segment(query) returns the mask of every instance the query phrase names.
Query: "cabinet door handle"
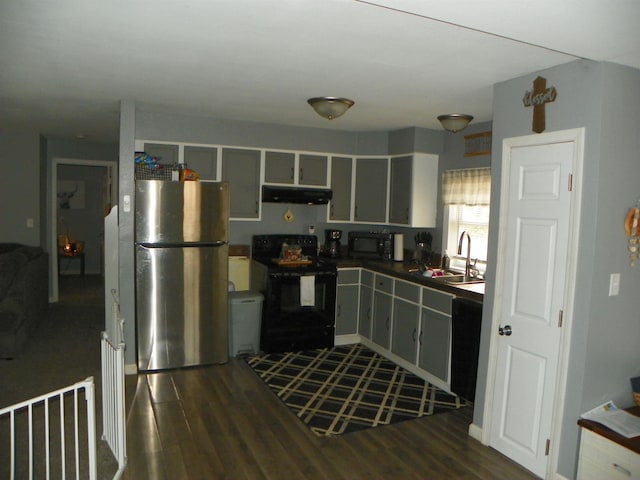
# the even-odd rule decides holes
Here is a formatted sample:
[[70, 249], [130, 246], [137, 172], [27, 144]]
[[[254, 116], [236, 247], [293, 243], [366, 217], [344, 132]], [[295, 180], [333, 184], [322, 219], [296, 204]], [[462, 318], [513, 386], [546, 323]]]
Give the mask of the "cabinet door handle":
[[357, 219], [358, 217], [358, 206], [356, 205], [354, 209], [354, 218]]
[[412, 337], [414, 344], [416, 340], [416, 335], [417, 331], [416, 328], [414, 328], [412, 333]]
[[337, 315], [338, 317], [341, 316], [341, 305], [338, 305], [337, 308]]
[[418, 337], [418, 341], [421, 346], [422, 344], [423, 331], [421, 330]]
[[388, 316], [386, 319], [385, 325], [386, 323], [386, 329], [388, 332], [390, 324], [390, 319]]
[[367, 311], [367, 319], [371, 319], [371, 308], [369, 307]]
[[613, 463], [613, 468], [618, 471], [622, 473], [627, 476], [631, 477], [631, 471], [627, 469], [616, 463]]
[[292, 181], [294, 178], [294, 167], [291, 167], [290, 177]]
[[302, 182], [303, 178], [303, 168], [300, 168], [299, 173], [299, 181]]
[[259, 210], [259, 203], [257, 200], [255, 203], [255, 213], [257, 214]]

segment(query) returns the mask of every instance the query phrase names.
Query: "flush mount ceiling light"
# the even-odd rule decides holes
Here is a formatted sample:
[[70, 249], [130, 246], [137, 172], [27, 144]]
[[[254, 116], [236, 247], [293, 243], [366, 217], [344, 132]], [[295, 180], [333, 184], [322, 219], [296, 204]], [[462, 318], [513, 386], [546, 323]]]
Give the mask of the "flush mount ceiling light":
[[330, 120], [342, 116], [349, 108], [353, 106], [355, 102], [347, 98], [331, 97], [315, 97], [307, 100], [308, 102], [319, 115]]
[[457, 132], [462, 130], [467, 127], [470, 121], [473, 120], [473, 116], [465, 114], [460, 114], [455, 113], [449, 114], [441, 115], [437, 117], [440, 122], [445, 130], [453, 132]]

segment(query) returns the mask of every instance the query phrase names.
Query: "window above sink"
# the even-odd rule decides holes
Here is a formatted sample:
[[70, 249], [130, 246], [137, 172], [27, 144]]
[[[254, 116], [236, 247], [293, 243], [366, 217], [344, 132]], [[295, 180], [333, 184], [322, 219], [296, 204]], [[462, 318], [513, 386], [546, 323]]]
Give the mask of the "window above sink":
[[464, 272], [466, 261], [466, 243], [462, 253], [458, 255], [458, 246], [460, 237], [463, 232], [467, 232], [471, 239], [470, 264], [483, 275], [486, 268], [486, 263], [488, 246], [490, 183], [491, 183], [490, 168], [471, 168], [473, 169], [450, 170], [443, 173], [443, 192], [444, 214], [442, 247], [447, 253], [450, 258], [450, 270]]

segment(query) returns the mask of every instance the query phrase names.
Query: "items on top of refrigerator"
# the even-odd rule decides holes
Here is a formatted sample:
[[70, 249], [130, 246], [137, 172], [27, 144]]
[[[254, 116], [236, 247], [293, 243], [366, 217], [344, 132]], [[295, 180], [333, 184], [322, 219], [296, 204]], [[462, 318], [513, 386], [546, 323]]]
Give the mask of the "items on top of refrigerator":
[[134, 158], [135, 168], [135, 178], [141, 180], [162, 180], [185, 181], [197, 181], [200, 177], [198, 173], [192, 169], [188, 168], [186, 164], [182, 163], [178, 163], [173, 165], [169, 165], [160, 163], [161, 157], [152, 156], [143, 151], [135, 152]]
[[152, 169], [161, 169], [165, 167], [165, 166], [159, 163], [161, 157], [154, 157], [149, 155], [145, 152], [135, 152], [134, 161], [136, 165], [144, 165]]

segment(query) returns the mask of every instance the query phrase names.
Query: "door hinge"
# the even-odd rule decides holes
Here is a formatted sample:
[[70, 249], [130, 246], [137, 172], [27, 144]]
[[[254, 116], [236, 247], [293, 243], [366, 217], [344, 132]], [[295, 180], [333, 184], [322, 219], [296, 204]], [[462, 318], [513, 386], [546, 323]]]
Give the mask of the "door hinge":
[[573, 191], [573, 174], [569, 174], [568, 179], [568, 191]]
[[563, 310], [560, 310], [559, 312], [558, 323], [558, 327], [561, 328], [563, 324]]
[[547, 439], [546, 441], [545, 452], [545, 456], [547, 456], [549, 455], [550, 447], [550, 439]]

